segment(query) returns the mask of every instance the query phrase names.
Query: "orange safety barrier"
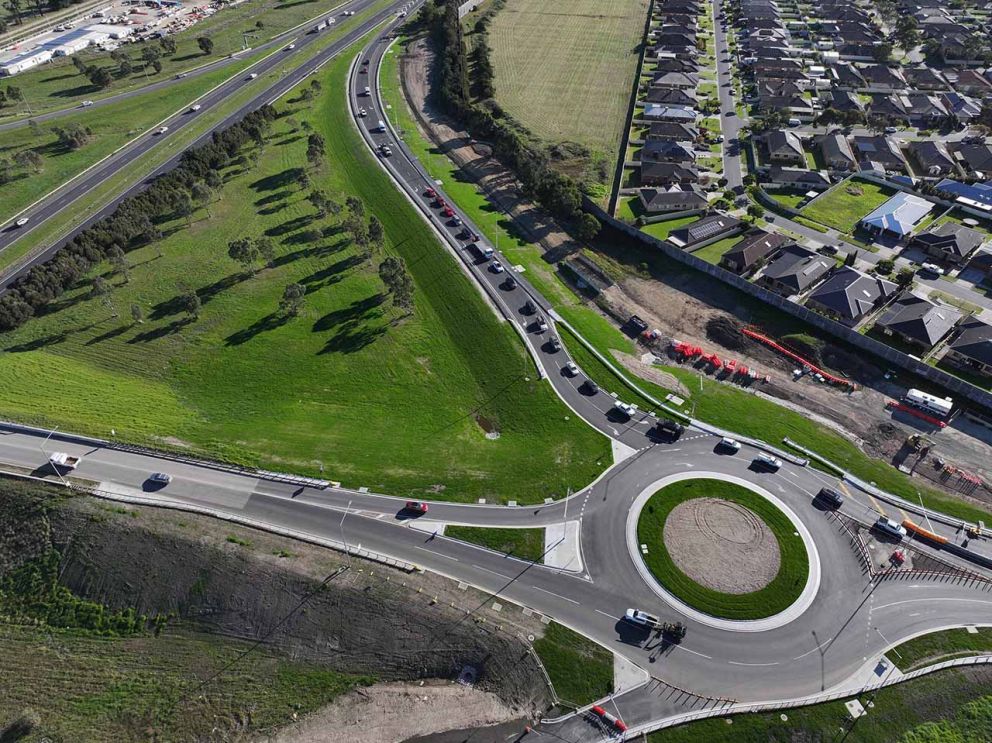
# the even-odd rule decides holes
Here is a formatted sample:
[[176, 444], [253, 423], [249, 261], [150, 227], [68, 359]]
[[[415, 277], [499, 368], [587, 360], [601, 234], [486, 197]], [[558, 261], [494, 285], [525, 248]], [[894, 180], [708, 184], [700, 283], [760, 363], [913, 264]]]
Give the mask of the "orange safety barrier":
[[897, 410], [906, 413], [923, 420], [939, 428], [945, 428], [947, 423], [916, 408], [894, 400], [890, 400], [888, 405]]
[[908, 519], [903, 519], [902, 524], [908, 531], [913, 533], [917, 536], [925, 539], [939, 545], [947, 544], [947, 538], [941, 536], [919, 526]]
[[835, 376], [816, 366], [809, 361], [779, 344], [775, 341], [761, 334], [743, 327], [741, 332], [750, 338], [757, 340], [769, 346], [775, 350], [802, 364], [832, 383], [849, 387], [855, 390], [855, 385], [848, 380]]

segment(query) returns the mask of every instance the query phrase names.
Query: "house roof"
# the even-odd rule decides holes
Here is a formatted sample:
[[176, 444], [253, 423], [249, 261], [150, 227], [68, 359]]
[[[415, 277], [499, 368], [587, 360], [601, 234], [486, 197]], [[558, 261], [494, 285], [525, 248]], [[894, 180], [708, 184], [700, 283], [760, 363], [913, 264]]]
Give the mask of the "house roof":
[[902, 169], [905, 165], [905, 161], [897, 145], [892, 139], [882, 136], [854, 136], [854, 145], [859, 161], [871, 163], [880, 163], [895, 169]]
[[924, 140], [920, 141], [914, 141], [909, 144], [909, 149], [920, 163], [923, 167], [940, 166], [950, 168], [954, 167], [954, 162], [943, 142], [934, 140]]
[[981, 250], [976, 253], [968, 263], [968, 268], [986, 272], [992, 272], [992, 250]]
[[640, 153], [642, 162], [656, 161], [695, 162], [695, 154], [691, 143], [668, 139], [654, 139], [646, 142]]
[[843, 266], [838, 269], [810, 295], [810, 299], [831, 310], [841, 317], [850, 320], [856, 320], [868, 312], [880, 301], [894, 293], [898, 285], [878, 277], [871, 276], [849, 266]]
[[833, 90], [831, 93], [831, 100], [830, 107], [840, 111], [854, 110], [863, 111], [864, 107], [859, 98], [850, 91], [838, 90]]
[[945, 88], [949, 87], [947, 80], [937, 71], [929, 66], [923, 65], [924, 66], [905, 68], [904, 73], [907, 80], [918, 87]]
[[649, 103], [645, 105], [643, 116], [646, 118], [663, 118], [681, 120], [690, 123], [695, 122], [697, 116], [696, 112], [682, 107]]
[[662, 178], [674, 181], [686, 180], [695, 183], [698, 179], [698, 171], [693, 163], [641, 161], [641, 171], [642, 179], [647, 177], [658, 179]]
[[949, 345], [951, 349], [963, 355], [985, 364], [992, 364], [992, 326], [977, 319], [970, 319], [960, 325], [961, 332]]
[[788, 241], [786, 236], [776, 233], [770, 233], [759, 229], [755, 229], [747, 234], [742, 240], [734, 245], [722, 257], [727, 260], [731, 260], [745, 267], [753, 266], [759, 260], [769, 255]]
[[639, 195], [644, 208], [648, 211], [664, 211], [673, 209], [704, 208], [708, 203], [704, 195], [692, 187], [681, 187], [677, 184], [667, 188], [641, 189]]
[[856, 160], [847, 137], [841, 134], [834, 134], [830, 135], [825, 135], [820, 141], [821, 152], [826, 160], [843, 159], [855, 164]]
[[870, 85], [875, 84], [875, 85], [882, 84], [897, 88], [906, 87], [906, 81], [901, 71], [895, 68], [882, 64], [870, 64], [862, 67], [860, 71], [866, 82]]
[[793, 155], [805, 159], [805, 154], [800, 139], [796, 134], [790, 131], [780, 130], [773, 130], [768, 132], [764, 136], [765, 142], [769, 152], [773, 154], [784, 154]]
[[825, 188], [830, 186], [830, 180], [822, 172], [800, 168], [792, 168], [773, 165], [768, 170], [768, 177], [772, 182], [780, 184], [790, 184], [801, 185], [805, 187], [818, 187]]
[[934, 304], [928, 300], [905, 292], [887, 309], [876, 325], [893, 331], [931, 347], [947, 334], [962, 316], [961, 312], [949, 307]]
[[673, 231], [669, 236], [669, 241], [678, 246], [683, 246], [698, 243], [739, 229], [743, 223], [738, 219], [722, 213], [715, 213], [703, 217], [695, 222]]
[[960, 202], [985, 209], [992, 208], [992, 182], [968, 184], [951, 179], [944, 179], [937, 184], [936, 188], [954, 195]]
[[651, 124], [648, 134], [648, 139], [674, 139], [684, 141], [690, 141], [695, 140], [699, 133], [697, 128], [692, 126], [677, 122], [657, 122]]
[[916, 236], [914, 242], [922, 247], [933, 248], [960, 258], [967, 256], [981, 245], [985, 239], [985, 234], [964, 225], [951, 222], [946, 222]]
[[828, 272], [834, 262], [824, 258], [817, 253], [795, 244], [785, 246], [780, 255], [768, 264], [764, 272], [764, 276], [788, 286], [794, 294], [800, 293], [811, 286]]
[[904, 235], [909, 234], [914, 226], [932, 210], [933, 204], [929, 201], [915, 195], [900, 191], [861, 220], [863, 225]]
[[645, 97], [645, 102], [657, 103], [680, 106], [694, 107], [698, 102], [694, 91], [676, 88], [656, 87], [651, 86], [648, 91]]
[[992, 174], [992, 146], [985, 144], [968, 144], [959, 146], [958, 152], [969, 168], [977, 172], [984, 173], [988, 172]]

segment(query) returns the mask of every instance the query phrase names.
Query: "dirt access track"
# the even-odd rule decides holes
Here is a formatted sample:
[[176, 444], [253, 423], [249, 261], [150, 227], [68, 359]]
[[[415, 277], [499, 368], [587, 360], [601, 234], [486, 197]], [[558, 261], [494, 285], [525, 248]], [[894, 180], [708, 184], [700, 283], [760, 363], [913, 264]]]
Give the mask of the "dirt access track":
[[[934, 460], [903, 462], [905, 441], [911, 434], [920, 433], [916, 419], [903, 415], [896, 417], [885, 408], [886, 401], [904, 396], [907, 384], [886, 380], [884, 368], [828, 341], [819, 354], [823, 368], [856, 381], [860, 390], [850, 394], [808, 379], [792, 380], [796, 363], [743, 336], [738, 329], [753, 323], [775, 336], [757, 317], [754, 302], [713, 279], [667, 259], [605, 229], [594, 245], [596, 262], [615, 283], [587, 304], [620, 325], [635, 313], [659, 331], [663, 344], [673, 337], [691, 343], [725, 358], [737, 359], [770, 379], [754, 390], [835, 430], [860, 446], [869, 456], [905, 464], [933, 485], [957, 496], [992, 504], [992, 490], [943, 475]], [[544, 212], [523, 196], [514, 175], [429, 103], [429, 71], [433, 56], [424, 38], [411, 40], [400, 56], [400, 75], [405, 96], [423, 132], [475, 182], [499, 209], [511, 217], [521, 233], [543, 250], [548, 266], [544, 276], [553, 278], [556, 262], [583, 249]], [[958, 416], [949, 427], [937, 433], [928, 430], [936, 455], [992, 483], [992, 431]], [[640, 372], [630, 357], [619, 360], [629, 369]], [[759, 311], [765, 314], [773, 311], [762, 306]], [[661, 355], [665, 364], [675, 362]]]

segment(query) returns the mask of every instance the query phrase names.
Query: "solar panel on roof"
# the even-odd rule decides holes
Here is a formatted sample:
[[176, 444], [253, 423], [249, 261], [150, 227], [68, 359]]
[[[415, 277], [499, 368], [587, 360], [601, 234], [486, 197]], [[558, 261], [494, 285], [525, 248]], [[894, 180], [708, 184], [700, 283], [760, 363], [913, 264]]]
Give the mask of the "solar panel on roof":
[[717, 220], [701, 225], [693, 230], [694, 235], [698, 238], [704, 238], [712, 236], [721, 230], [724, 226], [721, 220]]

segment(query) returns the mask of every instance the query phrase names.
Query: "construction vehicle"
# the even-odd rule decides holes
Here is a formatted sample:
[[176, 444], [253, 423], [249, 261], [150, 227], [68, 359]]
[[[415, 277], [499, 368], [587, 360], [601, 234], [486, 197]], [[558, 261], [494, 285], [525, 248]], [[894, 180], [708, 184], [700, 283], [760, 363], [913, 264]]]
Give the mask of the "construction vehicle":
[[664, 636], [665, 636], [677, 644], [681, 642], [685, 638], [687, 630], [686, 626], [681, 622], [666, 622], [661, 624], [660, 628]]

